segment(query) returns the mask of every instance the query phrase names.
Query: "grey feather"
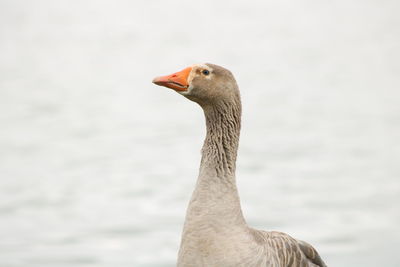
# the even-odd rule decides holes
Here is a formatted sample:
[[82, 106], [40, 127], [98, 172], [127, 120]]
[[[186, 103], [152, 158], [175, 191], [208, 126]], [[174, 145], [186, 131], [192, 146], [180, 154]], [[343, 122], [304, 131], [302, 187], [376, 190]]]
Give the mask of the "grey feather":
[[[177, 264], [178, 267], [322, 267], [326, 266], [315, 249], [306, 242], [297, 240], [284, 233], [274, 231], [270, 232], [256, 230], [248, 227], [243, 216], [236, 184], [235, 170], [241, 123], [241, 105], [239, 89], [231, 72], [221, 67], [211, 64], [193, 65], [187, 81], [189, 85], [187, 90], [178, 92], [189, 99], [196, 102], [203, 108], [206, 120], [207, 133], [202, 150], [202, 158], [197, 183], [188, 207]], [[202, 75], [207, 68], [207, 76]]]

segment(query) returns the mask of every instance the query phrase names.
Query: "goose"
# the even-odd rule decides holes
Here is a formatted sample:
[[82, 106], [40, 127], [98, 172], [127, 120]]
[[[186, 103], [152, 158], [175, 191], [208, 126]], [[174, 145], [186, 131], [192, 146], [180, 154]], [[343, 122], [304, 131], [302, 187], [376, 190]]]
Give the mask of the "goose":
[[187, 98], [199, 104], [204, 112], [206, 124], [206, 135], [201, 152], [202, 156], [196, 185], [187, 210], [177, 262], [177, 267], [298, 267], [322, 267], [326, 266], [317, 252], [310, 244], [296, 239], [282, 232], [257, 230], [248, 226], [243, 216], [235, 176], [236, 162], [241, 123], [241, 102], [239, 89], [234, 77], [230, 71], [220, 66], [208, 63], [193, 65], [170, 75], [160, 76], [153, 79], [154, 84], [172, 89]]

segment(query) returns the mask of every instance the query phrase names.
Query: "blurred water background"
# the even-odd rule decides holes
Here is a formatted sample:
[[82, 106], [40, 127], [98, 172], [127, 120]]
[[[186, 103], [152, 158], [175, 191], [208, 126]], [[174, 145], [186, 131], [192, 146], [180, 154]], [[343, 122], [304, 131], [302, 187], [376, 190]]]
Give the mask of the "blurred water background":
[[174, 266], [186, 207], [197, 177], [202, 141], [205, 133], [203, 114], [198, 106], [168, 89], [154, 86], [151, 81], [154, 76], [172, 73], [194, 63], [209, 62], [227, 67], [234, 73], [241, 88], [244, 113], [237, 177], [244, 213], [251, 226], [268, 230], [280, 230], [311, 243], [317, 248], [329, 266], [400, 267], [400, 180], [400, 75], [399, 0], [315, 1], [182, 1], [178, 0], [122, 1], [38, 1], [0, 0], [0, 267], [50, 266], [103, 267], [151, 267]]

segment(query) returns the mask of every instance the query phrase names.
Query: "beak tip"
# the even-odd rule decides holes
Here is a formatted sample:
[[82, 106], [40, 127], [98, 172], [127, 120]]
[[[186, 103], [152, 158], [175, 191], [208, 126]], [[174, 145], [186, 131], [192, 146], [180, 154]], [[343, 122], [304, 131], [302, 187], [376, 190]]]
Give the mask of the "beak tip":
[[187, 80], [190, 73], [192, 69], [193, 68], [189, 67], [179, 72], [164, 76], [160, 76], [156, 77], [151, 82], [159, 86], [162, 86], [173, 89], [177, 91], [182, 91], [187, 89], [189, 85]]
[[153, 84], [160, 85], [160, 77], [155, 77], [152, 81]]

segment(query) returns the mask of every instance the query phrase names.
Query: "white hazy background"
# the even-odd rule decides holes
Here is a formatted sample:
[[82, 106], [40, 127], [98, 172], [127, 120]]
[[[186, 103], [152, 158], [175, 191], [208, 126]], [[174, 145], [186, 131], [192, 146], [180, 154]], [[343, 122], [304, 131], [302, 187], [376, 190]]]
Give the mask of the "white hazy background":
[[152, 84], [153, 77], [174, 72], [194, 63], [209, 62], [225, 66], [234, 73], [241, 88], [244, 113], [237, 177], [244, 213], [251, 226], [268, 230], [280, 230], [312, 243], [330, 266], [400, 267], [400, 141], [400, 17], [398, 0], [280, 1], [186, 1], [180, 0], [158, 1], [34, 1], [0, 0], [0, 267], [91, 267], [151, 267], [174, 266], [187, 204], [196, 180], [205, 128], [202, 111], [198, 106], [172, 91]]

